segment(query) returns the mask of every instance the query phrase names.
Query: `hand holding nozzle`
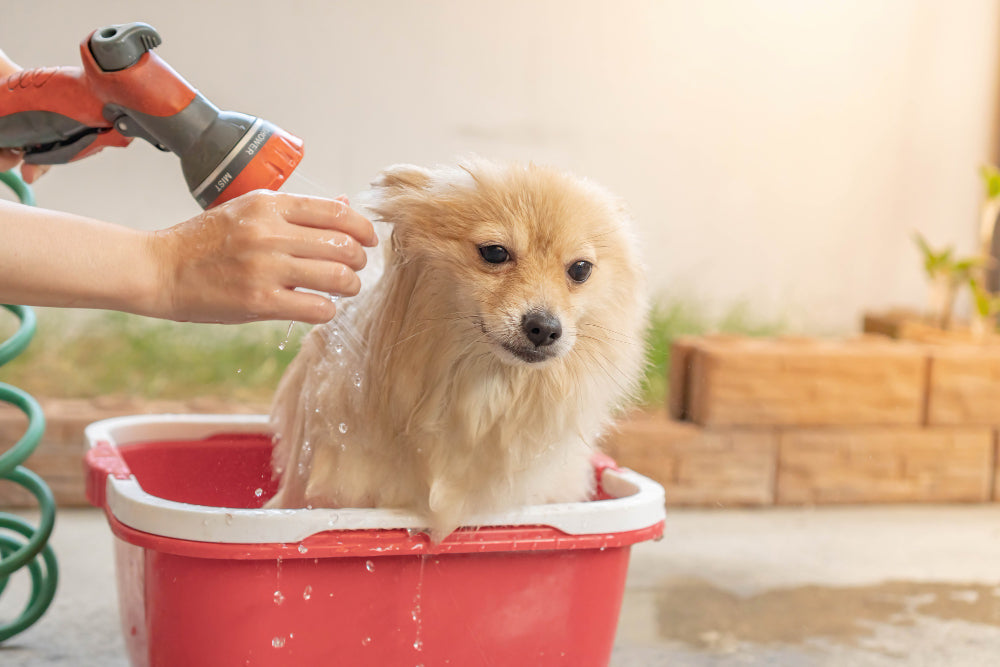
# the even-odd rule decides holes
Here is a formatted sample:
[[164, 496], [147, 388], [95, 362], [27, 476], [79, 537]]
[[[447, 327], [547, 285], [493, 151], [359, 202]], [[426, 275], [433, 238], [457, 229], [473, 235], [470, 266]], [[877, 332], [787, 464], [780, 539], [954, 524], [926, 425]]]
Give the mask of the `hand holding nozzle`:
[[[193, 194], [203, 181], [214, 188], [215, 199], [201, 202], [215, 207], [162, 232], [144, 232], [70, 214], [26, 207], [0, 200], [0, 302], [30, 305], [110, 309], [173, 320], [232, 323], [269, 319], [321, 323], [335, 316], [335, 304], [319, 295], [295, 290], [299, 287], [337, 295], [354, 295], [360, 286], [356, 273], [365, 263], [364, 248], [378, 243], [371, 223], [349, 207], [346, 198], [332, 200], [255, 190], [260, 187], [277, 187], [299, 162], [302, 143], [263, 121], [233, 113], [217, 111], [161, 61], [156, 60], [139, 37], [150, 37], [146, 29], [131, 23], [126, 40], [108, 29], [93, 33], [112, 45], [140, 41], [141, 50], [124, 54], [129, 76], [142, 64], [183, 101], [158, 99], [165, 91], [113, 71], [94, 73], [85, 90], [113, 87], [116, 101], [105, 120], [102, 101], [95, 107], [95, 93], [73, 98], [81, 90], [78, 70], [58, 76], [53, 72], [36, 90], [48, 91], [31, 99], [3, 85], [0, 91], [0, 138], [1, 171], [19, 167], [29, 183], [46, 170], [44, 164], [88, 155], [105, 145], [127, 145], [132, 138], [119, 130], [170, 146], [180, 157]], [[0, 52], [0, 80], [33, 86], [47, 70], [32, 70], [31, 76], [10, 77], [21, 70]], [[47, 125], [29, 112], [43, 101], [61, 117]], [[178, 113], [146, 118], [136, 107], [162, 111], [167, 104]], [[72, 95], [56, 95], [61, 81]], [[106, 65], [121, 55], [101, 56]], [[145, 124], [129, 127], [137, 117]]]
[[263, 191], [258, 191], [224, 204], [150, 238], [150, 249], [156, 263], [164, 267], [162, 301], [155, 308], [178, 320], [234, 322], [268, 319], [286, 319], [311, 323], [327, 322], [334, 316], [337, 306], [326, 297], [293, 289], [299, 287], [330, 294], [352, 296], [358, 293], [361, 283], [355, 272], [366, 266], [365, 248], [378, 244], [371, 222], [349, 207], [346, 197], [331, 200]]
[[141, 22], [104, 27], [91, 33], [80, 45], [81, 66], [16, 70], [0, 82], [0, 148], [21, 151], [27, 164], [59, 164], [82, 159], [110, 146], [124, 147], [137, 137], [178, 156], [190, 192], [204, 209], [260, 188], [276, 190], [296, 168], [303, 156], [303, 141], [266, 120], [238, 112], [220, 110], [152, 51], [162, 42], [154, 28]]
[[145, 232], [64, 213], [23, 206], [0, 200], [0, 255], [0, 302], [26, 305], [108, 309], [179, 321], [238, 323], [271, 319], [318, 323], [330, 320], [336, 312], [335, 304], [320, 295], [295, 290], [299, 287], [345, 296], [356, 294], [360, 284], [355, 272], [366, 264], [364, 249], [378, 243], [371, 222], [347, 206], [346, 199], [332, 200], [260, 190], [247, 194], [163, 231]]

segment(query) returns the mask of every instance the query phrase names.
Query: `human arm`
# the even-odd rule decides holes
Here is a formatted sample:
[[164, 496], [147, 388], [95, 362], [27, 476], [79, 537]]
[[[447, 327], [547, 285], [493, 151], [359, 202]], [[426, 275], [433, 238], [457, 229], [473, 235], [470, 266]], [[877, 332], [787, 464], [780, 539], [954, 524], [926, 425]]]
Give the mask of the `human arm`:
[[320, 295], [295, 290], [296, 286], [339, 295], [355, 295], [361, 285], [356, 273], [366, 262], [363, 246], [372, 247], [378, 242], [370, 222], [342, 201], [257, 190], [163, 231], [146, 232], [83, 217], [0, 201], [0, 302], [42, 306], [112, 309], [153, 317], [183, 321], [238, 323], [268, 319], [285, 319], [313, 323], [328, 321], [336, 312], [335, 304]]

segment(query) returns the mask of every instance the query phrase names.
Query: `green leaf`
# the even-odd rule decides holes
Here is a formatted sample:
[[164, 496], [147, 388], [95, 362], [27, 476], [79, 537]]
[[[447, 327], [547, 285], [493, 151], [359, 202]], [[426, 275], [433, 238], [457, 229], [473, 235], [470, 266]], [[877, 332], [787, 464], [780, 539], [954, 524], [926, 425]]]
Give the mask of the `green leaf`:
[[980, 170], [980, 174], [984, 182], [988, 198], [992, 199], [1000, 196], [1000, 170], [991, 165], [983, 165]]

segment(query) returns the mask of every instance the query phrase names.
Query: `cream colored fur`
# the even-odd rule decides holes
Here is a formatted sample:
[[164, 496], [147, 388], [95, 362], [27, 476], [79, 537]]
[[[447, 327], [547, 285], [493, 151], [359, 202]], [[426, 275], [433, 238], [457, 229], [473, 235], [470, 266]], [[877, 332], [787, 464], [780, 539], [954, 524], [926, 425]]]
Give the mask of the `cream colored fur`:
[[[643, 337], [646, 309], [642, 272], [626, 211], [618, 201], [597, 185], [548, 168], [473, 160], [458, 167], [430, 169], [401, 165], [386, 170], [374, 184], [366, 203], [374, 217], [393, 225], [383, 276], [330, 323], [313, 328], [280, 384], [271, 411], [276, 437], [273, 464], [282, 481], [268, 507], [399, 507], [421, 513], [437, 540], [477, 515], [527, 504], [583, 500], [594, 490], [590, 459], [596, 439], [612, 424], [613, 413], [633, 395], [644, 363]], [[529, 364], [505, 349], [529, 344], [520, 326], [525, 312], [544, 307], [561, 319], [563, 336], [552, 346], [555, 358]], [[500, 265], [486, 263], [478, 248], [491, 244], [507, 247], [513, 260]], [[584, 258], [595, 265], [587, 282], [577, 284], [567, 276], [567, 267]]]

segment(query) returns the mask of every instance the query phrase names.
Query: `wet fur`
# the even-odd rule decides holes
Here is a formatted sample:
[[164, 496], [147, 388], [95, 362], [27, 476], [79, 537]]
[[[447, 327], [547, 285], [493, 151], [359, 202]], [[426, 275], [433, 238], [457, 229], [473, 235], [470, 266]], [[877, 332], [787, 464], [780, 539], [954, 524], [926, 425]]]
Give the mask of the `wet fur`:
[[[478, 515], [528, 504], [584, 500], [592, 491], [593, 477], [589, 461], [596, 440], [612, 423], [614, 412], [631, 398], [641, 373], [646, 309], [642, 273], [627, 214], [621, 203], [597, 185], [548, 168], [477, 161], [433, 170], [400, 164], [385, 171], [374, 184], [366, 203], [374, 218], [393, 225], [383, 276], [330, 323], [313, 328], [279, 385], [271, 414], [277, 440], [272, 463], [282, 482], [268, 507], [399, 507], [423, 514], [436, 540]], [[519, 329], [522, 314], [535, 306], [549, 309], [562, 320], [561, 356], [538, 363], [523, 362], [502, 347], [525, 344]], [[490, 242], [508, 247], [515, 260], [499, 268], [484, 261], [477, 248]], [[567, 265], [588, 258], [595, 266], [588, 281], [577, 285], [566, 276]]]

